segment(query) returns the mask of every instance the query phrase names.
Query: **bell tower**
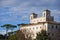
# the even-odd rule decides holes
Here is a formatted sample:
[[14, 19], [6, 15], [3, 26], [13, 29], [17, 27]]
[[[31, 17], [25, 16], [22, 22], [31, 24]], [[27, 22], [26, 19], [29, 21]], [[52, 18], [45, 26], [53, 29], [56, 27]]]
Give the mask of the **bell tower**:
[[50, 15], [51, 11], [47, 9], [43, 11], [43, 15], [42, 16], [46, 18], [46, 21], [54, 21], [54, 17]]
[[33, 20], [31, 19], [37, 18], [37, 14], [33, 13], [30, 15], [30, 20]]
[[44, 10], [43, 13], [43, 17], [49, 17], [50, 16], [50, 12], [47, 8], [47, 10]]

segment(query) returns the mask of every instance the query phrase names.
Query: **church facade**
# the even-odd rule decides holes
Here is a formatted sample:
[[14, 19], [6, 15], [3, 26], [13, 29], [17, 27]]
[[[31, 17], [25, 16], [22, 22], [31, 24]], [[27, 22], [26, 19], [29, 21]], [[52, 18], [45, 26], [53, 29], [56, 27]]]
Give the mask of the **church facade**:
[[49, 10], [44, 10], [41, 17], [37, 17], [38, 15], [34, 13], [33, 12], [30, 16], [30, 24], [21, 25], [20, 28], [20, 30], [25, 29], [32, 31], [34, 32], [32, 33], [34, 33], [32, 37], [33, 37], [34, 40], [36, 37], [36, 33], [40, 32], [42, 30], [46, 30], [49, 34], [51, 36], [51, 40], [60, 40], [60, 31], [59, 33], [60, 27], [60, 23], [59, 23], [55, 21], [54, 22], [54, 18], [55, 17], [51, 16], [51, 11]]

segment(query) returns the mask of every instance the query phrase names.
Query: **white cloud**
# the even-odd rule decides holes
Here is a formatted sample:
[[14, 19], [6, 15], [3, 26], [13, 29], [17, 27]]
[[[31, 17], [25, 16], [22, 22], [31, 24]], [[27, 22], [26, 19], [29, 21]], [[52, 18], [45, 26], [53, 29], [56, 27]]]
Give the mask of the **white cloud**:
[[51, 10], [51, 15], [54, 16], [55, 21], [60, 22], [60, 11], [58, 10]]
[[58, 10], [51, 10], [51, 14], [55, 16], [55, 17], [59, 17], [60, 15], [60, 11]]
[[[3, 12], [0, 14], [0, 22], [4, 23], [4, 22], [22, 22], [22, 19], [23, 21], [28, 20], [31, 13], [35, 12], [36, 13], [40, 16], [41, 16], [44, 9], [48, 9], [51, 10], [51, 14], [55, 17], [55, 19], [58, 19], [57, 21], [60, 21], [60, 11], [59, 10], [57, 10], [58, 8], [57, 9], [54, 9], [55, 6], [54, 5], [56, 3], [56, 0], [28, 0], [26, 1], [26, 0], [1, 0], [1, 2], [0, 2], [0, 7], [5, 8], [5, 7], [8, 7], [9, 9], [8, 10], [6, 10], [6, 12]], [[3, 31], [0, 31], [0, 33], [2, 33], [5, 34], [6, 31], [4, 29]], [[7, 15], [8, 17], [7, 18], [5, 17]], [[5, 16], [1, 16], [1, 15], [5, 15]], [[11, 7], [10, 9], [9, 7]], [[52, 8], [49, 7], [52, 7]], [[51, 5], [53, 5], [51, 6]], [[18, 18], [18, 17], [20, 17]], [[47, 5], [48, 5], [48, 6]], [[53, 9], [52, 8], [53, 8]]]
[[16, 5], [17, 1], [18, 0], [1, 0], [1, 7], [7, 7]]
[[[6, 13], [1, 13], [1, 15], [5, 15], [5, 14], [8, 14], [10, 16], [10, 18], [6, 18], [0, 21], [10, 21], [10, 20], [12, 21], [12, 20], [15, 20], [16, 22], [17, 16], [20, 16], [22, 18], [18, 19], [19, 20], [25, 18], [25, 16], [27, 16], [29, 15], [33, 12], [37, 13], [38, 15], [41, 15], [43, 9], [43, 10], [47, 8], [43, 6], [39, 6], [39, 5], [42, 5], [47, 3], [50, 4], [50, 1], [51, 3], [54, 3], [56, 0], [33, 0], [34, 1], [30, 0], [30, 1], [25, 1], [25, 2], [22, 2], [17, 6], [9, 8], [9, 11], [6, 12]], [[19, 0], [2, 0], [2, 4], [3, 6], [12, 6], [12, 5], [17, 5], [18, 1], [20, 2], [21, 0], [20, 1]], [[56, 13], [57, 13], [57, 15], [60, 15], [58, 14], [59, 12], [58, 10], [56, 12], [55, 9], [54, 10], [52, 10], [52, 13], [54, 13], [53, 15], [56, 16]], [[36, 5], [34, 6], [34, 5]], [[54, 12], [55, 12], [55, 13]]]
[[0, 34], [4, 34], [2, 35], [6, 34], [6, 31], [5, 30], [0, 30]]
[[24, 7], [28, 5], [28, 4], [35, 5], [39, 5], [48, 4], [52, 4], [56, 2], [56, 0], [2, 0], [1, 2], [1, 6], [5, 7], [8, 6], [8, 7], [13, 6], [21, 5], [21, 7]]
[[[0, 34], [4, 34], [2, 35], [6, 34], [6, 30], [0, 30]], [[10, 30], [7, 32], [11, 32], [11, 30]]]

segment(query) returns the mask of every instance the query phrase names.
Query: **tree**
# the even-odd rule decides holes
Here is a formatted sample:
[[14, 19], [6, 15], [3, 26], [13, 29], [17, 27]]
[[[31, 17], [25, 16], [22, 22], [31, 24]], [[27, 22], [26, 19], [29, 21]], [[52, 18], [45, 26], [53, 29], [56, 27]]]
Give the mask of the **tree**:
[[11, 35], [9, 36], [9, 40], [18, 40], [17, 37], [17, 33], [13, 35]]
[[36, 40], [50, 40], [50, 38], [48, 34], [45, 30], [41, 30], [41, 32], [37, 33]]
[[4, 39], [4, 37], [1, 33], [0, 36], [0, 40]]
[[[8, 30], [11, 29], [15, 28], [17, 26], [10, 24], [5, 24], [0, 27], [2, 27], [6, 29], [6, 38], [8, 34]], [[4, 39], [7, 40], [7, 38]]]
[[13, 29], [17, 27], [18, 26], [10, 24], [10, 28], [12, 33], [13, 33]]

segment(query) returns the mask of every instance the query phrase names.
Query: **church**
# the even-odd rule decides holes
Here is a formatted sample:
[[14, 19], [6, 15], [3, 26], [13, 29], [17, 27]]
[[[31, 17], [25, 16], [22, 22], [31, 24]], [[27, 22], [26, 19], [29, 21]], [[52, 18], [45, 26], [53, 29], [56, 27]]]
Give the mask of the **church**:
[[25, 29], [32, 31], [33, 31], [34, 34], [33, 34], [32, 38], [35, 39], [36, 37], [36, 33], [40, 32], [42, 30], [46, 30], [49, 34], [51, 36], [51, 40], [60, 40], [60, 30], [59, 32], [60, 28], [60, 23], [59, 23], [55, 21], [54, 20], [54, 16], [51, 16], [51, 11], [47, 9], [48, 10], [44, 10], [42, 13], [42, 16], [41, 17], [37, 17], [39, 16], [35, 13], [32, 13], [30, 16], [30, 23], [28, 24], [22, 25], [20, 26], [20, 30]]

